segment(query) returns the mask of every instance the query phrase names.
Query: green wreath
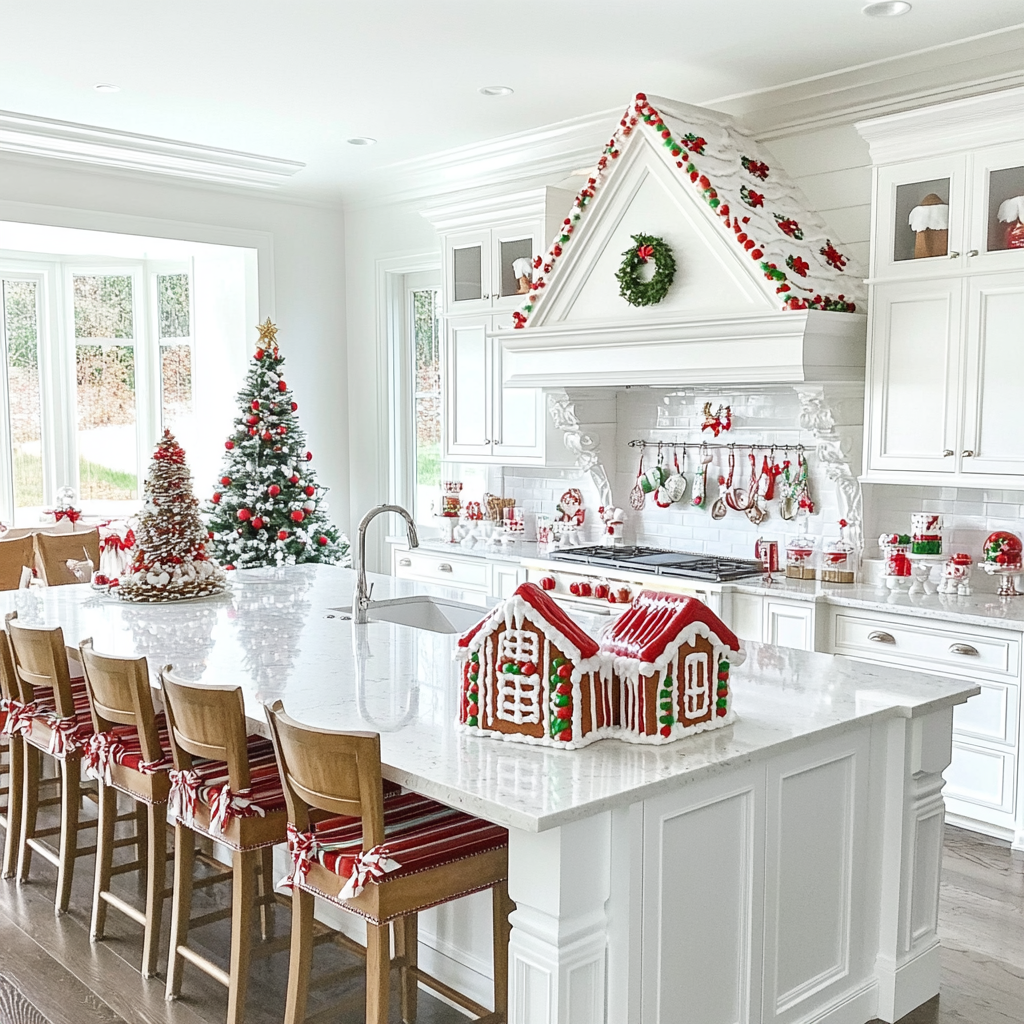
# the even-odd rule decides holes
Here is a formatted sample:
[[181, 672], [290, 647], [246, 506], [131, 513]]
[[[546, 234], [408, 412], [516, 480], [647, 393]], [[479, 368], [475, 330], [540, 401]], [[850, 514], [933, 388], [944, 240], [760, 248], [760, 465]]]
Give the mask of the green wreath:
[[[631, 236], [636, 245], [623, 254], [623, 261], [615, 276], [620, 284], [620, 295], [632, 305], [641, 306], [657, 304], [665, 297], [674, 279], [676, 264], [672, 251], [663, 239], [645, 234]], [[639, 267], [653, 259], [656, 269], [650, 281], [641, 281], [638, 275]]]

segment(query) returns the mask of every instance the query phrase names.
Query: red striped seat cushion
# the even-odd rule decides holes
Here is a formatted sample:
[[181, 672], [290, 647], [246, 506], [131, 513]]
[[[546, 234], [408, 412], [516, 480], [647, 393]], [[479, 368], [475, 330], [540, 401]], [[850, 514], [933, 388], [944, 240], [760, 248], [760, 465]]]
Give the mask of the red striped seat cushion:
[[197, 801], [209, 806], [212, 826], [223, 829], [234, 817], [253, 817], [284, 809], [285, 802], [282, 784], [273, 747], [269, 740], [251, 735], [247, 740], [247, 746], [251, 787], [238, 793], [232, 792], [228, 785], [229, 775], [226, 761], [196, 759], [191, 770], [180, 772], [171, 770], [171, 811], [188, 824], [193, 818]]
[[109, 779], [109, 765], [116, 764], [144, 774], [154, 774], [160, 771], [166, 771], [173, 767], [168, 728], [163, 712], [156, 714], [156, 721], [162, 757], [150, 763], [144, 760], [138, 729], [133, 725], [121, 725], [90, 737], [86, 757], [86, 767], [94, 776]]
[[55, 694], [51, 687], [34, 687], [34, 701], [35, 709], [26, 735], [32, 736], [32, 728], [37, 722], [51, 731], [49, 746], [50, 752], [59, 758], [83, 748], [93, 734], [93, 727], [86, 683], [83, 677], [71, 678], [71, 693], [75, 716], [66, 726], [63, 719], [57, 718]]
[[[387, 798], [384, 805], [384, 847], [388, 857], [401, 866], [385, 874], [385, 880], [394, 879], [508, 846], [508, 830], [414, 793]], [[317, 848], [311, 858], [339, 877], [350, 878], [362, 851], [362, 822], [360, 818], [339, 817], [326, 820], [313, 827], [316, 844], [335, 847], [327, 851]]]

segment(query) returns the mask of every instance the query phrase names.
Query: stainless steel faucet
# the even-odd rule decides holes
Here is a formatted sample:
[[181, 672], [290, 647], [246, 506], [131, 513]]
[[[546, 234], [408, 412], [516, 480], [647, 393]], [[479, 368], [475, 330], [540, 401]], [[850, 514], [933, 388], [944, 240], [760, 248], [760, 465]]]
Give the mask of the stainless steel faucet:
[[404, 507], [393, 504], [381, 504], [370, 509], [364, 516], [358, 526], [358, 547], [357, 582], [352, 607], [352, 618], [355, 623], [366, 623], [368, 619], [368, 610], [371, 603], [372, 583], [368, 589], [366, 582], [365, 549], [365, 537], [368, 526], [375, 517], [384, 512], [394, 512], [403, 517], [406, 522], [409, 548], [418, 547], [418, 532], [412, 516]]

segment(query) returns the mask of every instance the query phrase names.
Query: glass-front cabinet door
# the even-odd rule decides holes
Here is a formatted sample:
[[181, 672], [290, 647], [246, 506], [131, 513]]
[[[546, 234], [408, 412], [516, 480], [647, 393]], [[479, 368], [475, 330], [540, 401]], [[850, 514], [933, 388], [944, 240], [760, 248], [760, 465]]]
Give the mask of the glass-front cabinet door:
[[496, 308], [517, 308], [526, 301], [534, 271], [533, 260], [537, 244], [533, 225], [525, 223], [492, 230], [492, 246], [493, 294]]
[[879, 277], [933, 275], [953, 268], [948, 261], [956, 261], [956, 267], [965, 259], [964, 246], [966, 158], [955, 156], [904, 163], [897, 166], [879, 168], [875, 236], [880, 241], [875, 247], [874, 274]]
[[972, 187], [974, 197], [970, 251], [976, 251], [979, 258], [975, 265], [986, 269], [1024, 269], [1024, 144], [1016, 143], [979, 151], [974, 156]]
[[488, 311], [491, 307], [491, 243], [489, 229], [446, 235], [445, 240], [445, 308], [447, 312], [459, 314]]

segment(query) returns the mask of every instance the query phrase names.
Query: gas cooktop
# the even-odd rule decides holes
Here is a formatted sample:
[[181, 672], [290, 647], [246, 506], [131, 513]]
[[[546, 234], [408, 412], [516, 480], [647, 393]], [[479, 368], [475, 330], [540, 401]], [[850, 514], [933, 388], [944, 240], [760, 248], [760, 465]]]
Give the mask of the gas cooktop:
[[549, 559], [598, 567], [602, 566], [624, 569], [633, 569], [657, 575], [690, 578], [713, 582], [725, 582], [762, 575], [763, 569], [760, 561], [736, 559], [695, 553], [679, 552], [641, 546], [612, 547], [590, 546], [552, 551]]

